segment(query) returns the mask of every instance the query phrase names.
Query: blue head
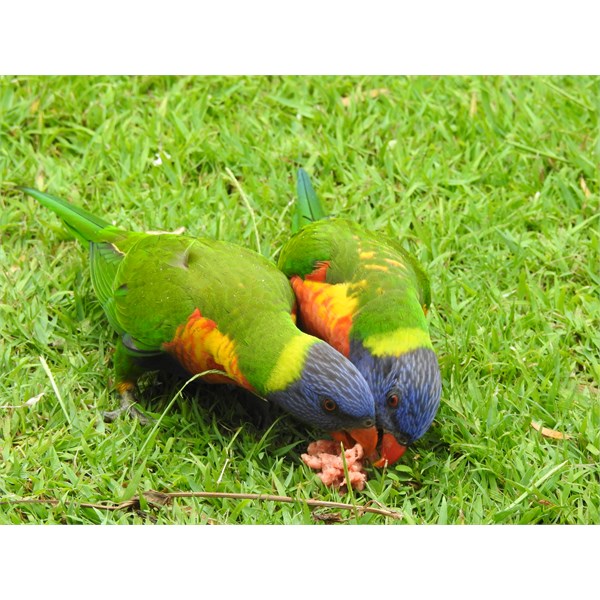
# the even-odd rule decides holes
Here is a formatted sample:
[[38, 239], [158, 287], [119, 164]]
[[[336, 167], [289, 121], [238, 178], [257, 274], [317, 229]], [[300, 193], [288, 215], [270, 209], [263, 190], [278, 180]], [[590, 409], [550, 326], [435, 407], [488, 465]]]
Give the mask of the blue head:
[[373, 393], [375, 404], [377, 426], [383, 433], [381, 453], [382, 459], [377, 464], [392, 463], [400, 457], [406, 448], [424, 435], [431, 425], [439, 407], [441, 391], [441, 378], [439, 366], [435, 353], [430, 348], [421, 348], [410, 351], [398, 356], [385, 356], [375, 357], [358, 342], [351, 342], [350, 357], [365, 377]]
[[312, 426], [331, 433], [347, 432], [353, 440], [361, 443], [368, 454], [374, 452], [377, 442], [377, 430], [375, 426], [375, 408], [372, 392], [364, 378], [358, 370], [347, 358], [324, 342], [315, 340], [307, 352], [299, 379], [287, 384], [285, 388], [267, 393], [267, 399], [274, 402], [298, 419]]

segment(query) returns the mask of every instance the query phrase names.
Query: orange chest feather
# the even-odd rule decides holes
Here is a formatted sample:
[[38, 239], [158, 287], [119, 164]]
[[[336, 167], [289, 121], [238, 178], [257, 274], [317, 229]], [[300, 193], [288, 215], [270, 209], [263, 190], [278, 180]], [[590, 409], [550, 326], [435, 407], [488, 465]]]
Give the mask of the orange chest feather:
[[253, 389], [240, 370], [234, 341], [220, 331], [215, 322], [202, 316], [197, 308], [188, 319], [186, 323], [178, 327], [174, 337], [170, 342], [163, 344], [163, 349], [175, 357], [180, 364], [190, 373], [195, 374], [210, 370], [216, 370], [223, 371], [227, 375], [211, 374], [201, 377], [209, 383], [230, 383], [234, 382], [243, 387], [252, 391]]
[[357, 299], [350, 294], [349, 284], [337, 284], [333, 285], [322, 281], [308, 279], [304, 280], [298, 276], [293, 276], [290, 281], [296, 296], [298, 307], [298, 312], [302, 326], [307, 332], [326, 341], [344, 355], [349, 357], [350, 345], [349, 335], [352, 325], [352, 319], [358, 303]]

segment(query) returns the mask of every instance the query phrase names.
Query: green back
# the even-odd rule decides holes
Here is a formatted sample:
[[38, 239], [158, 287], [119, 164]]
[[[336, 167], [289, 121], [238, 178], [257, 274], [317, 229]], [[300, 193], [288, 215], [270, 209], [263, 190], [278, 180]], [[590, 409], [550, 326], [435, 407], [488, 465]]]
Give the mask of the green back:
[[365, 230], [353, 222], [343, 219], [327, 219], [308, 224], [286, 244], [280, 255], [278, 266], [288, 277], [295, 274], [304, 277], [313, 271], [318, 261], [329, 261], [326, 277], [326, 283], [367, 283], [353, 287], [358, 306], [351, 333], [352, 337], [363, 339], [371, 335], [402, 327], [417, 327], [427, 330], [427, 324], [422, 307], [430, 304], [430, 287], [427, 277], [414, 257], [401, 247], [399, 242]]
[[[291, 337], [302, 335], [293, 323], [290, 315], [294, 301], [293, 293], [286, 278], [270, 261], [254, 252], [233, 244], [207, 239], [196, 239], [175, 235], [144, 236], [131, 248], [118, 269], [114, 284], [114, 309], [119, 326], [131, 336], [136, 347], [142, 350], [159, 350], [162, 344], [172, 340], [178, 327], [186, 322], [195, 309], [216, 323], [220, 332], [235, 342], [240, 368], [252, 385], [260, 389], [268, 379], [279, 356]], [[256, 348], [261, 348], [261, 353], [257, 356]]]

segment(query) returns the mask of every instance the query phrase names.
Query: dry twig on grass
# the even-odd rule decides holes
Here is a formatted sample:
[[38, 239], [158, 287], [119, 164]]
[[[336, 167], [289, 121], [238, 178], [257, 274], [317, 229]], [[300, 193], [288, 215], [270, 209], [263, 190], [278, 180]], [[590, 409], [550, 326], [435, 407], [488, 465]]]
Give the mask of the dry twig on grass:
[[[152, 490], [141, 493], [144, 500], [155, 507], [161, 507], [171, 503], [174, 498], [209, 498], [246, 499], [260, 501], [268, 501], [286, 503], [304, 503], [310, 507], [329, 508], [354, 511], [358, 514], [369, 513], [377, 514], [399, 520], [403, 517], [402, 513], [382, 507], [375, 507], [367, 505], [357, 505], [345, 503], [307, 499], [297, 499], [288, 496], [248, 493], [206, 492], [177, 492], [165, 493]], [[110, 511], [129, 510], [137, 511], [142, 509], [139, 497], [119, 503], [96, 503], [76, 502], [78, 507]], [[0, 505], [37, 504], [56, 506], [61, 505], [61, 501], [49, 498], [25, 498], [21, 499], [7, 500], [0, 501]]]

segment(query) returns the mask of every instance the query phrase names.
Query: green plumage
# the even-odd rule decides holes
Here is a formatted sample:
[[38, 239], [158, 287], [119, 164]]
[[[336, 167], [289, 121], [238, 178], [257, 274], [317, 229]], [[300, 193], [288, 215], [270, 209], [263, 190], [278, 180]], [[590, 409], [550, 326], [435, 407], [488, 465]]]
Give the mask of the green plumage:
[[346, 219], [328, 218], [305, 172], [300, 168], [298, 176], [298, 199], [292, 227], [294, 233], [281, 250], [278, 266], [291, 280], [298, 304], [299, 323], [304, 330], [329, 342], [353, 362], [366, 379], [374, 395], [378, 425], [384, 432], [382, 460], [392, 462], [400, 456], [404, 447], [422, 436], [432, 422], [439, 404], [441, 385], [438, 362], [432, 348], [426, 316], [431, 300], [430, 284], [425, 272], [414, 257], [396, 240], [364, 228]]
[[308, 224], [286, 244], [280, 255], [278, 266], [284, 273], [304, 278], [312, 273], [320, 262], [329, 262], [324, 282], [332, 285], [345, 283], [354, 284], [352, 295], [358, 302], [353, 318], [352, 337], [363, 340], [370, 335], [387, 331], [392, 331], [400, 327], [419, 327], [427, 331], [427, 324], [422, 307], [428, 308], [431, 300], [429, 281], [416, 260], [398, 243], [388, 238], [373, 233], [346, 219], [332, 218]]
[[[31, 189], [23, 189], [59, 215], [78, 238], [91, 243], [91, 276], [95, 292], [112, 326], [121, 334], [128, 334], [128, 349], [144, 352], [162, 352], [162, 346], [173, 339], [178, 327], [185, 323], [196, 308], [216, 322], [221, 333], [235, 340], [240, 370], [259, 394], [264, 394], [266, 382], [290, 336], [300, 335], [291, 318], [294, 297], [287, 281], [266, 258], [235, 244], [207, 239], [197, 239], [171, 234], [152, 235], [121, 230], [59, 199]], [[300, 372], [301, 363], [289, 367]], [[258, 357], [255, 350], [259, 345], [262, 350]]]
[[[138, 376], [145, 370], [149, 359], [170, 357], [191, 374], [217, 369], [223, 373], [221, 377], [208, 376], [208, 381], [237, 383], [261, 397], [272, 400], [301, 420], [327, 430], [372, 427], [374, 416], [373, 400], [367, 385], [353, 365], [319, 340], [302, 332], [295, 326], [292, 315], [295, 299], [286, 277], [265, 257], [235, 244], [208, 239], [166, 234], [153, 235], [122, 230], [60, 199], [30, 188], [21, 189], [58, 214], [78, 238], [89, 243], [91, 276], [95, 292], [112, 326], [120, 335], [115, 356], [116, 387], [129, 407]], [[322, 406], [322, 397], [336, 399], [339, 410], [328, 415]]]

